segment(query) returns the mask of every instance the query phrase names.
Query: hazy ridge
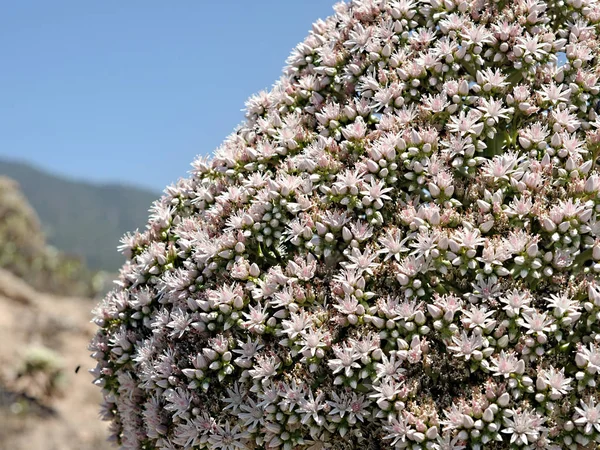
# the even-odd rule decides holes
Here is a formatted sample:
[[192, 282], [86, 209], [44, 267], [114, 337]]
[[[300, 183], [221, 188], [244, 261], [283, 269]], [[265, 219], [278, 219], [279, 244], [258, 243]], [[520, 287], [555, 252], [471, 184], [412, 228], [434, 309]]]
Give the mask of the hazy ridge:
[[26, 163], [11, 161], [0, 159], [0, 174], [17, 181], [20, 189], [37, 214], [48, 242], [63, 252], [82, 257], [90, 269], [116, 271], [124, 261], [124, 257], [117, 252], [116, 248], [122, 235], [128, 231], [144, 228], [148, 217], [148, 208], [161, 194], [145, 189], [126, 185], [110, 184], [103, 185], [67, 179], [50, 173]]

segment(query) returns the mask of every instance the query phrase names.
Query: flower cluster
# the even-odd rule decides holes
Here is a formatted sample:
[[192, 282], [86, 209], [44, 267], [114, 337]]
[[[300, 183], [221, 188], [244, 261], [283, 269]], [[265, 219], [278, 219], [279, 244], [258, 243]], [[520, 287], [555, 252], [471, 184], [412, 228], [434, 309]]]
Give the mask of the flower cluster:
[[112, 437], [126, 449], [348, 449], [379, 443], [375, 448], [430, 449], [591, 449], [600, 446], [600, 154], [600, 1], [491, 0], [355, 0], [335, 5], [335, 15], [315, 23], [308, 37], [293, 50], [283, 75], [270, 92], [262, 92], [247, 100], [246, 120], [209, 158], [196, 159], [190, 177], [168, 187], [153, 207], [147, 229], [124, 237], [121, 248], [128, 259], [113, 290], [94, 311], [98, 331], [90, 346], [98, 365], [92, 372], [104, 395], [103, 417], [112, 422]]

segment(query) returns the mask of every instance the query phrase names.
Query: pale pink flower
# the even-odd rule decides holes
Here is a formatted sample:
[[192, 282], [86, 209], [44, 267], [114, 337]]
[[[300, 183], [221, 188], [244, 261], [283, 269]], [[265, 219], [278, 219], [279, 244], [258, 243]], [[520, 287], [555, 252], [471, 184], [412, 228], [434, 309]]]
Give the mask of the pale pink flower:
[[458, 356], [464, 357], [467, 361], [474, 357], [481, 356], [481, 349], [483, 345], [483, 339], [480, 334], [474, 333], [470, 336], [465, 332], [463, 331], [460, 336], [453, 336], [451, 341], [455, 344], [447, 347]]
[[498, 356], [491, 358], [491, 368], [494, 376], [504, 376], [502, 377], [507, 378], [514, 374], [523, 374], [525, 368], [525, 364], [523, 360], [519, 360], [514, 352], [505, 353], [503, 349]]
[[356, 362], [360, 357], [353, 347], [346, 344], [342, 346], [334, 346], [333, 351], [336, 358], [328, 360], [329, 368], [332, 370], [333, 374], [337, 374], [338, 372], [343, 371], [346, 377], [351, 377], [353, 373], [353, 369], [360, 368], [360, 364]]
[[577, 417], [574, 421], [576, 425], [583, 426], [585, 434], [590, 434], [594, 430], [596, 432], [600, 432], [600, 404], [595, 404], [595, 399], [591, 396], [587, 404], [584, 400], [580, 400], [581, 407], [575, 407]]
[[517, 445], [526, 445], [535, 442], [538, 438], [546, 429], [543, 425], [545, 423], [546, 419], [534, 411], [532, 410], [518, 410], [512, 409], [507, 411], [511, 415], [503, 418], [507, 428], [501, 429], [502, 432], [510, 435], [510, 444], [514, 443]]

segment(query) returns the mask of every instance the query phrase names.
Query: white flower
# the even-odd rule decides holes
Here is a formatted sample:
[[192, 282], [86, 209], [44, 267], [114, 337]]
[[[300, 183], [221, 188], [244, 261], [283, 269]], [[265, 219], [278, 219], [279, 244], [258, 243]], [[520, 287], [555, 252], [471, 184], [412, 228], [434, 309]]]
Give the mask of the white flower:
[[243, 315], [247, 320], [243, 322], [243, 326], [249, 330], [258, 334], [262, 334], [265, 328], [264, 324], [268, 317], [267, 311], [268, 309], [268, 305], [262, 306], [259, 301], [258, 305], [253, 306], [249, 306], [249, 313], [244, 312]]
[[506, 81], [506, 76], [501, 73], [503, 72], [499, 69], [488, 68], [482, 71], [477, 71], [476, 76], [477, 83], [481, 86], [484, 92], [488, 92], [495, 88], [497, 89], [501, 89], [508, 85]]
[[449, 431], [463, 428], [465, 423], [465, 415], [460, 407], [453, 403], [449, 409], [445, 409], [444, 412], [446, 419], [440, 421], [440, 424], [444, 426], [444, 431]]
[[555, 105], [560, 102], [568, 102], [571, 94], [571, 89], [561, 84], [558, 85], [552, 82], [548, 85], [541, 86], [540, 98], [545, 102], [549, 102]]
[[508, 292], [506, 295], [499, 298], [501, 302], [507, 304], [503, 308], [507, 313], [511, 317], [518, 316], [522, 310], [525, 311], [529, 310], [529, 306], [532, 300], [531, 296], [529, 292], [523, 291], [519, 291], [515, 289]]
[[286, 334], [289, 339], [293, 340], [300, 336], [301, 333], [312, 324], [312, 318], [309, 313], [304, 310], [302, 310], [297, 313], [291, 313], [289, 320], [282, 320], [282, 333]]
[[227, 404], [223, 409], [224, 410], [231, 409], [231, 413], [237, 415], [240, 411], [240, 407], [244, 399], [245, 391], [240, 389], [240, 385], [238, 382], [234, 382], [232, 388], [226, 388], [227, 396], [223, 396], [223, 402]]
[[394, 353], [388, 358], [387, 354], [382, 354], [382, 358], [380, 362], [376, 364], [376, 370], [377, 374], [375, 380], [376, 381], [385, 377], [390, 377], [396, 379], [403, 374], [406, 370], [401, 367], [402, 363], [402, 360], [396, 360], [396, 354]]
[[360, 357], [352, 346], [346, 344], [342, 346], [337, 345], [333, 347], [333, 351], [336, 357], [335, 359], [330, 359], [328, 362], [329, 367], [332, 371], [334, 375], [343, 370], [346, 377], [351, 377], [353, 374], [353, 369], [360, 368], [360, 364], [356, 362]]
[[494, 181], [501, 180], [508, 180], [510, 175], [514, 173], [518, 164], [524, 159], [522, 155], [512, 151], [508, 151], [500, 155], [496, 156], [492, 159], [487, 159], [483, 167], [483, 174], [494, 179]]
[[453, 437], [448, 433], [443, 436], [437, 436], [437, 442], [433, 444], [433, 450], [463, 450], [467, 447], [461, 444], [458, 436]]
[[481, 359], [482, 354], [479, 350], [483, 345], [483, 339], [480, 334], [474, 333], [470, 336], [464, 331], [463, 331], [460, 336], [452, 336], [452, 342], [456, 345], [452, 346], [448, 346], [448, 349], [463, 357], [468, 361], [472, 356], [476, 359]]
[[570, 316], [574, 316], [578, 317], [581, 315], [577, 312], [582, 308], [579, 302], [571, 298], [563, 293], [564, 294], [552, 294], [544, 300], [548, 301], [548, 306], [554, 310], [553, 315], [558, 318], [562, 317], [566, 314]]
[[444, 311], [449, 312], [453, 315], [460, 311], [463, 306], [464, 301], [455, 295], [447, 294], [436, 299], [435, 304]]
[[336, 195], [358, 195], [363, 185], [364, 181], [363, 174], [358, 170], [349, 170], [337, 175], [337, 181], [333, 185], [334, 191]]
[[386, 440], [391, 440], [390, 446], [394, 447], [409, 440], [410, 440], [409, 435], [412, 435], [415, 431], [410, 425], [406, 418], [402, 414], [397, 418], [392, 416], [388, 421], [388, 423], [383, 426], [384, 430], [387, 434], [382, 438]]
[[397, 341], [398, 345], [400, 349], [395, 352], [402, 359], [407, 360], [411, 364], [415, 364], [422, 360], [423, 354], [423, 347], [427, 345], [426, 339], [416, 334], [414, 334], [409, 345], [406, 341], [401, 339]]
[[[600, 343], [595, 329], [600, 298], [600, 179], [595, 160], [600, 139], [598, 0], [543, 1], [387, 0], [352, 0], [338, 3], [335, 16], [316, 22], [307, 38], [295, 48], [281, 77], [269, 93], [260, 93], [247, 102], [247, 119], [224, 141], [211, 160], [197, 159], [190, 177], [169, 187], [152, 208], [147, 230], [125, 237], [120, 248], [129, 258], [119, 274], [117, 287], [96, 311], [97, 334], [90, 348], [98, 362], [93, 372], [105, 395], [104, 417], [113, 420], [112, 435], [127, 448], [212, 448], [219, 450], [359, 447], [379, 438], [381, 448], [444, 450], [507, 448], [533, 449], [588, 446], [600, 431], [600, 408], [596, 392], [600, 374]], [[441, 383], [420, 383], [430, 370], [443, 371]]]
[[428, 259], [431, 256], [439, 256], [440, 252], [437, 246], [438, 242], [442, 237], [438, 230], [426, 230], [426, 231], [420, 230], [419, 232], [412, 235], [412, 241], [409, 246], [414, 250], [409, 254]]
[[363, 51], [372, 39], [373, 27], [365, 27], [360, 23], [359, 23], [351, 30], [349, 36], [351, 38], [344, 42], [344, 46], [349, 47], [351, 51], [355, 52], [358, 51]]
[[522, 317], [517, 320], [518, 324], [527, 329], [526, 334], [550, 332], [556, 327], [553, 324], [553, 319], [547, 317], [547, 313], [541, 313], [535, 310], [527, 311], [523, 313]]
[[600, 404], [595, 404], [594, 398], [590, 396], [589, 403], [586, 403], [582, 400], [580, 400], [581, 408], [575, 407], [577, 418], [573, 421], [576, 425], [584, 427], [584, 433], [589, 435], [594, 430], [600, 434]]
[[559, 132], [565, 130], [570, 133], [572, 133], [580, 127], [581, 123], [575, 114], [570, 113], [567, 109], [558, 109], [552, 111], [550, 115], [551, 118], [554, 123], [553, 128], [554, 132]]
[[408, 240], [408, 237], [402, 239], [401, 231], [397, 228], [387, 229], [384, 235], [380, 237], [378, 242], [384, 247], [377, 251], [385, 255], [384, 262], [393, 257], [396, 261], [400, 261], [400, 253], [409, 251], [409, 248], [404, 245]]
[[258, 429], [264, 424], [265, 420], [264, 414], [265, 412], [263, 409], [258, 407], [256, 401], [249, 397], [240, 405], [240, 411], [237, 415], [242, 422], [243, 426], [250, 432], [254, 432]]
[[538, 144], [545, 141], [549, 134], [548, 127], [540, 122], [536, 122], [523, 129], [519, 130], [519, 142], [523, 148], [528, 149], [534, 144]]
[[332, 408], [328, 415], [340, 414], [338, 415], [342, 418], [346, 417], [349, 424], [353, 425], [358, 421], [363, 422], [371, 414], [368, 408], [370, 403], [363, 395], [359, 395], [355, 392], [338, 394], [335, 390], [331, 394], [333, 401], [328, 400], [326, 403], [333, 407]]
[[275, 382], [271, 380], [267, 380], [262, 386], [254, 385], [251, 389], [252, 392], [256, 392], [258, 401], [257, 406], [262, 409], [267, 409], [271, 405], [277, 404], [281, 396], [281, 388], [280, 384]]
[[255, 380], [258, 380], [264, 383], [270, 378], [277, 374], [277, 370], [280, 366], [280, 359], [276, 356], [262, 355], [257, 357], [256, 358], [256, 363], [249, 373]]
[[360, 273], [365, 272], [373, 276], [373, 270], [379, 266], [379, 263], [375, 262], [378, 257], [377, 253], [373, 253], [370, 249], [365, 249], [363, 253], [358, 248], [353, 248], [351, 254], [347, 256], [350, 263], [347, 262], [343, 263], [343, 267], [350, 270], [354, 269], [360, 272]]
[[484, 306], [479, 307], [473, 306], [469, 309], [464, 311], [462, 321], [466, 329], [471, 330], [476, 327], [478, 327], [487, 331], [490, 332], [496, 324], [496, 320], [491, 319], [495, 312], [492, 310], [488, 311], [488, 309]]
[[452, 234], [452, 239], [449, 240], [450, 248], [455, 252], [459, 251], [461, 247], [468, 250], [474, 250], [483, 244], [485, 240], [481, 235], [481, 231], [476, 228], [464, 227]]
[[593, 374], [600, 373], [600, 346], [593, 343], [589, 343], [589, 348], [583, 346], [577, 351], [576, 358], [576, 362], [579, 367], [584, 367], [588, 373]]
[[433, 113], [439, 113], [443, 111], [447, 107], [451, 104], [447, 99], [447, 97], [443, 91], [442, 93], [434, 95], [428, 95], [423, 98], [423, 103], [422, 108]]
[[302, 346], [301, 353], [308, 357], [318, 356], [321, 359], [324, 355], [323, 348], [327, 347], [325, 340], [328, 336], [327, 332], [320, 328], [309, 327], [308, 329], [305, 329], [300, 332], [301, 337], [300, 344]]
[[304, 397], [305, 393], [305, 389], [304, 385], [297, 383], [295, 379], [290, 383], [283, 383], [283, 389], [280, 390], [281, 401], [277, 404], [279, 405], [283, 411], [290, 412], [297, 406]]
[[471, 109], [466, 115], [464, 111], [461, 111], [457, 118], [456, 116], [450, 116], [450, 121], [447, 125], [448, 131], [455, 133], [460, 133], [460, 136], [471, 135], [479, 136], [483, 130], [484, 124], [479, 121], [483, 114], [483, 113], [475, 109]]
[[518, 359], [515, 352], [510, 352], [506, 353], [503, 349], [498, 356], [491, 358], [491, 368], [494, 376], [502, 376], [507, 379], [512, 373], [523, 374], [525, 369], [525, 364], [523, 360]]
[[514, 199], [505, 210], [506, 214], [510, 217], [518, 216], [520, 218], [529, 215], [532, 210], [533, 206], [533, 200], [529, 197], [523, 196], [519, 196]]
[[177, 308], [171, 312], [171, 320], [167, 325], [167, 327], [172, 329], [173, 331], [169, 333], [169, 337], [181, 338], [185, 333], [191, 329], [190, 325], [195, 319], [187, 312], [179, 308]]
[[422, 310], [422, 303], [419, 303], [415, 300], [402, 300], [397, 297], [388, 296], [383, 299], [378, 299], [377, 304], [379, 311], [383, 313], [387, 319], [397, 321], [399, 320], [412, 321], [417, 313], [417, 312]]
[[566, 394], [573, 389], [570, 385], [573, 378], [566, 378], [563, 367], [559, 370], [551, 366], [547, 369], [542, 369], [539, 376], [542, 383], [551, 388], [551, 398], [555, 400]]
[[301, 423], [306, 424], [312, 419], [314, 423], [320, 426], [324, 424], [326, 418], [319, 412], [325, 407], [325, 403], [321, 400], [323, 400], [324, 393], [319, 393], [316, 398], [313, 395], [312, 391], [308, 391], [308, 399], [304, 398], [299, 402], [299, 406], [298, 411], [301, 413], [302, 417]]
[[231, 427], [229, 421], [225, 421], [224, 425], [218, 424], [216, 429], [213, 434], [210, 435], [209, 442], [213, 448], [223, 450], [247, 450], [251, 448], [248, 445], [250, 434], [248, 431], [242, 430], [240, 426], [238, 425]]
[[466, 295], [470, 301], [474, 302], [481, 300], [489, 301], [501, 296], [503, 292], [496, 276], [494, 274], [488, 278], [480, 278], [471, 284], [474, 290]]
[[254, 357], [259, 350], [264, 347], [258, 339], [255, 341], [252, 340], [251, 336], [248, 336], [247, 340], [245, 343], [239, 340], [238, 339], [237, 343], [239, 347], [232, 350], [235, 354], [236, 353], [240, 354], [242, 358], [246, 358], [250, 359]]
[[479, 104], [481, 105], [477, 108], [484, 113], [483, 117], [486, 119], [486, 123], [488, 126], [492, 126], [500, 121], [500, 119], [510, 119], [508, 114], [512, 114], [513, 110], [512, 108], [504, 108], [502, 100], [496, 100], [492, 98], [489, 99], [481, 98]]
[[489, 29], [483, 25], [478, 26], [472, 26], [468, 27], [461, 32], [461, 35], [464, 40], [464, 45], [475, 45], [482, 46], [485, 44], [491, 43], [493, 40], [493, 36]]
[[373, 236], [373, 227], [367, 223], [360, 220], [349, 224], [353, 239], [359, 242], [362, 242], [367, 240]]
[[520, 43], [515, 47], [521, 51], [517, 56], [524, 55], [526, 63], [532, 63], [533, 61], [528, 61], [526, 56], [530, 55], [535, 60], [539, 61], [548, 53], [544, 50], [545, 44], [544, 42], [539, 42], [540, 36], [536, 35], [532, 36], [527, 33], [526, 32], [526, 36], [517, 38], [517, 41]]
[[186, 390], [179, 388], [171, 389], [171, 388], [164, 391], [164, 397], [167, 402], [164, 408], [169, 411], [173, 412], [174, 417], [180, 416], [186, 412], [191, 405], [192, 397], [190, 393]]
[[382, 378], [378, 385], [373, 386], [373, 388], [376, 392], [370, 395], [370, 397], [376, 400], [378, 404], [383, 404], [382, 401], [392, 401], [396, 399], [398, 395], [402, 392], [403, 381], [397, 381], [391, 377], [387, 376], [387, 377]]
[[429, 263], [422, 257], [417, 257], [410, 255], [403, 259], [397, 267], [398, 269], [397, 280], [403, 285], [408, 284], [408, 279], [414, 277], [420, 273], [425, 273], [429, 268]]
[[334, 308], [341, 312], [343, 314], [347, 315], [356, 314], [360, 314], [360, 315], [364, 314], [364, 307], [361, 305], [359, 303], [355, 296], [344, 295], [346, 296], [342, 299], [337, 299], [338, 304], [334, 305]]
[[506, 428], [502, 429], [503, 433], [511, 434], [509, 443], [519, 445], [527, 445], [537, 440], [542, 432], [546, 431], [546, 428], [542, 426], [547, 419], [532, 410], [520, 410], [510, 409], [505, 412], [509, 416], [504, 418]]
[[359, 356], [363, 364], [368, 364], [371, 360], [371, 354], [375, 351], [380, 348], [380, 343], [381, 343], [379, 335], [372, 331], [370, 331], [365, 334], [363, 334], [359, 340], [352, 338], [351, 337], [350, 342]]

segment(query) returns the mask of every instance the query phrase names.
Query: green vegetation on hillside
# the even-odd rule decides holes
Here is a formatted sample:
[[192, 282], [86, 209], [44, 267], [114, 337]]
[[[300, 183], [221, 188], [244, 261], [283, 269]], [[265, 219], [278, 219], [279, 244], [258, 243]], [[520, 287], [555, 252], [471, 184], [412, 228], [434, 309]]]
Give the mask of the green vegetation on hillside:
[[23, 163], [0, 160], [0, 173], [17, 181], [21, 190], [39, 217], [45, 235], [49, 243], [64, 252], [82, 257], [87, 265], [92, 269], [115, 272], [124, 263], [124, 257], [115, 250], [122, 236], [128, 231], [144, 227], [147, 221], [149, 207], [159, 194], [133, 187], [117, 185], [96, 185], [89, 183], [67, 180], [44, 172]]
[[68, 295], [93, 296], [101, 288], [101, 275], [97, 275], [87, 268], [81, 258], [65, 254], [52, 247], [47, 245], [38, 217], [18, 188], [18, 184], [13, 180], [0, 176], [0, 268], [5, 269], [21, 278], [39, 291]]

